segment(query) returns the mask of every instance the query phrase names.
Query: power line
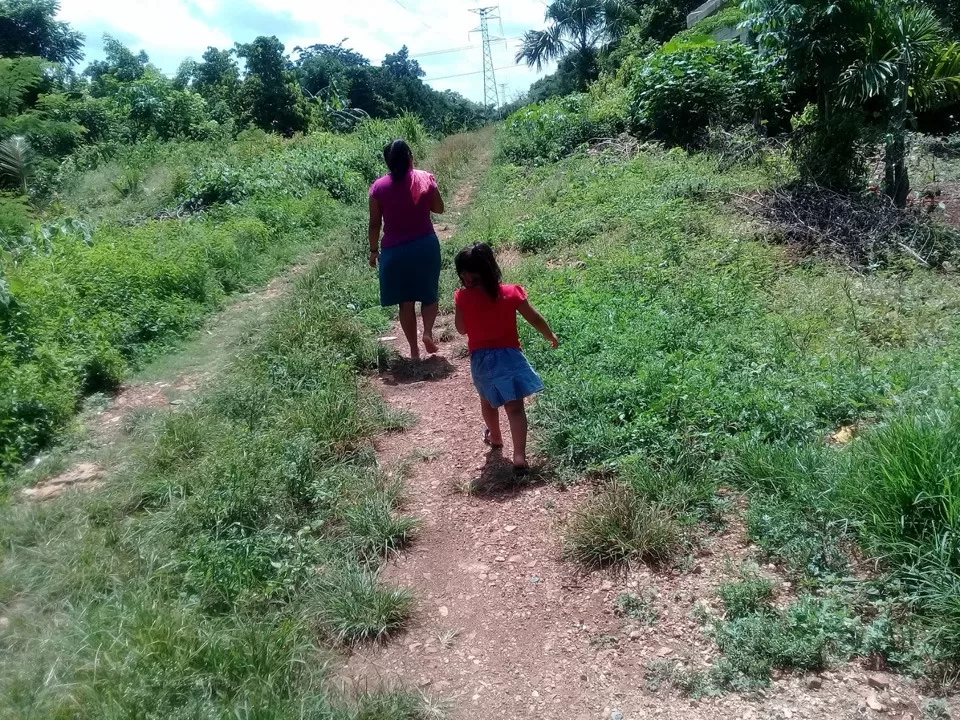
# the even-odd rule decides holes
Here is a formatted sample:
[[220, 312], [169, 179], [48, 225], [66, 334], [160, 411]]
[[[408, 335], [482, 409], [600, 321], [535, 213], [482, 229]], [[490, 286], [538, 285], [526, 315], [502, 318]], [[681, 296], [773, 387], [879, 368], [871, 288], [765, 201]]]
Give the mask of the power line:
[[[449, 54], [459, 52], [463, 52], [480, 48], [484, 46], [475, 44], [461, 47], [440, 50], [428, 51], [411, 55], [410, 57], [413, 58], [425, 57], [443, 54]], [[522, 40], [522, 36], [513, 36], [515, 37], [500, 38], [505, 41]]]
[[[440, 77], [425, 77], [424, 80], [429, 81], [433, 81], [478, 75], [482, 75], [484, 71], [480, 71], [475, 71]], [[501, 67], [494, 68], [495, 71], [522, 69], [524, 66], [515, 64]]]
[[400, 0], [394, 0], [395, 3], [406, 11], [416, 16], [420, 23], [428, 29], [434, 30], [433, 28], [421, 19], [420, 15], [404, 5]]

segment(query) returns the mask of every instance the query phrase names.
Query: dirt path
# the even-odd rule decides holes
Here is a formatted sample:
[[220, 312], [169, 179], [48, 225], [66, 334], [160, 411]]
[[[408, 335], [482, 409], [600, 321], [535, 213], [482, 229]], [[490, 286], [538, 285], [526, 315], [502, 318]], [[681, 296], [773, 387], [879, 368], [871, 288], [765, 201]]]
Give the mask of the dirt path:
[[[874, 675], [872, 688], [866, 671], [854, 665], [818, 676], [782, 676], [769, 690], [751, 699], [734, 695], [697, 701], [685, 699], [646, 673], [650, 664], [705, 668], [716, 658], [696, 613], [719, 613], [716, 591], [720, 584], [737, 578], [739, 564], [758, 557], [738, 520], [711, 537], [687, 570], [655, 573], [641, 566], [627, 572], [584, 574], [563, 560], [562, 541], [565, 523], [592, 491], [587, 482], [567, 491], [540, 478], [519, 487], [513, 483], [509, 462], [481, 444], [482, 425], [462, 341], [444, 342], [439, 355], [418, 367], [402, 361], [376, 379], [389, 406], [418, 418], [412, 430], [382, 438], [377, 449], [382, 467], [409, 462], [408, 509], [423, 519], [424, 529], [412, 550], [394, 559], [384, 572], [386, 580], [414, 590], [420, 606], [406, 633], [385, 645], [361, 649], [350, 658], [341, 673], [344, 684], [399, 684], [419, 687], [455, 720], [534, 718], [562, 720], [661, 718], [859, 718], [864, 716], [922, 718], [917, 690], [902, 678]], [[617, 600], [626, 592], [643, 599], [647, 616], [634, 619], [617, 614]], [[782, 583], [782, 597], [794, 594], [788, 583]], [[450, 338], [451, 317], [443, 323]], [[457, 202], [471, 201], [467, 192]]]

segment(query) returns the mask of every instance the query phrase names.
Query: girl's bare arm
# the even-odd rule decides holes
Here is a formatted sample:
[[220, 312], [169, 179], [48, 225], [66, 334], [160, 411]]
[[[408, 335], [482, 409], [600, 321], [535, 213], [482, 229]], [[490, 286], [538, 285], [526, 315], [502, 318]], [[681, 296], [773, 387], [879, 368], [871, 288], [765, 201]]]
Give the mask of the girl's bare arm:
[[559, 341], [546, 320], [528, 301], [525, 301], [519, 306], [518, 311], [524, 319], [546, 339], [555, 349], [559, 346]]
[[457, 331], [461, 335], [467, 335], [466, 328], [462, 315], [461, 310], [458, 305], [455, 309], [455, 327]]

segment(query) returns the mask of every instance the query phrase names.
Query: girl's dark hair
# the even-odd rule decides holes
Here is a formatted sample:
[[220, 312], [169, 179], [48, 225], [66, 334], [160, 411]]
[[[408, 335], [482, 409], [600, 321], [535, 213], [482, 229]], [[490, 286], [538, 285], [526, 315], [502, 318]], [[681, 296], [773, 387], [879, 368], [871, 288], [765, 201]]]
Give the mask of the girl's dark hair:
[[483, 288], [493, 300], [497, 300], [501, 294], [502, 273], [491, 248], [486, 243], [478, 243], [462, 250], [455, 259], [455, 268], [458, 275], [462, 278], [463, 273], [468, 272], [479, 276]]
[[384, 159], [390, 171], [390, 175], [396, 180], [400, 180], [408, 175], [412, 167], [412, 162], [413, 154], [408, 144], [403, 139], [397, 139], [387, 145], [384, 149]]

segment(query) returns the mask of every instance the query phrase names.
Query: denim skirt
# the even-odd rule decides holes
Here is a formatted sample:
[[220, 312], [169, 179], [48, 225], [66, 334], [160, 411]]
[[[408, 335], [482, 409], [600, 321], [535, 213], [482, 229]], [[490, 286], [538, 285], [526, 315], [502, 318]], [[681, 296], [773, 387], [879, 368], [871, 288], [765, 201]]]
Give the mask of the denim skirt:
[[439, 281], [441, 270], [441, 251], [438, 236], [433, 233], [423, 238], [381, 250], [379, 267], [381, 306], [388, 307], [410, 302], [433, 304], [439, 301]]
[[544, 390], [544, 383], [518, 348], [478, 350], [471, 354], [471, 365], [473, 380], [478, 393], [494, 408], [498, 408], [510, 402], [527, 398]]

